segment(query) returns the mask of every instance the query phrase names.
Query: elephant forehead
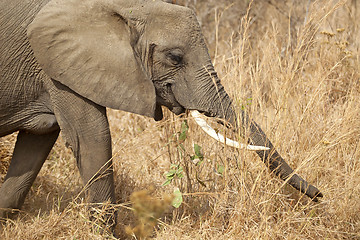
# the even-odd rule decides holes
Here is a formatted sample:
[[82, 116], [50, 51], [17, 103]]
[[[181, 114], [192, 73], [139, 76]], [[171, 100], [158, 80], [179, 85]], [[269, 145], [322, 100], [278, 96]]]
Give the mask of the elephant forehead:
[[150, 5], [149, 6], [146, 12], [147, 12], [145, 20], [147, 25], [154, 31], [159, 31], [174, 32], [179, 30], [190, 33], [195, 30], [199, 30], [200, 27], [195, 14], [191, 9], [181, 6], [172, 4], [168, 4], [161, 1]]
[[199, 24], [195, 21], [187, 20], [188, 21], [181, 20], [177, 21], [177, 19], [166, 16], [160, 16], [152, 18], [146, 23], [145, 28], [144, 35], [146, 39], [156, 44], [165, 46], [172, 45], [185, 48], [191, 46], [197, 42], [201, 41], [202, 36]]

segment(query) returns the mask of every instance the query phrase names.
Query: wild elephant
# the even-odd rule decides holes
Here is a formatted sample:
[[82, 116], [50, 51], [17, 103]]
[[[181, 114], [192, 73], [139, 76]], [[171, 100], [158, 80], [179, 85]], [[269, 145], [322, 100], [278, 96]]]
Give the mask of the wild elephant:
[[237, 117], [230, 98], [222, 86], [212, 63], [199, 25], [194, 14], [190, 9], [156, 0], [1, 0], [0, 8], [0, 137], [19, 131], [15, 148], [9, 169], [0, 190], [0, 217], [6, 217], [10, 209], [19, 209], [23, 203], [26, 195], [61, 131], [75, 156], [82, 179], [87, 185], [89, 201], [93, 203], [115, 202], [110, 131], [105, 107], [131, 112], [159, 120], [163, 118], [162, 105], [177, 115], [189, 110], [196, 110], [210, 117], [222, 118], [233, 126], [250, 131], [249, 140], [250, 144], [268, 147], [270, 150], [258, 150], [257, 154], [275, 174], [297, 189], [314, 199], [323, 196], [317, 188], [309, 184], [292, 170], [275, 149], [259, 126], [242, 111]]

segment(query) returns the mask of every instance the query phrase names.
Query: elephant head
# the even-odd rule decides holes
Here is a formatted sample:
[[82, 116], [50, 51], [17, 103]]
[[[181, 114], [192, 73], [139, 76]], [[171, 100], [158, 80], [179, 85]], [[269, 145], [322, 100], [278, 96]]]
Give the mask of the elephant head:
[[198, 22], [193, 12], [187, 8], [162, 2], [158, 0], [82, 0], [52, 0], [38, 14], [28, 29], [28, 37], [35, 56], [43, 71], [52, 79], [65, 85], [80, 95], [99, 105], [144, 115], [159, 120], [163, 118], [161, 106], [165, 106], [177, 115], [189, 110], [197, 110], [209, 117], [222, 118], [235, 127], [250, 131], [249, 140], [251, 144], [270, 147], [265, 151], [256, 152], [272, 171], [297, 189], [315, 199], [322, 196], [319, 191], [296, 174], [280, 156], [259, 126], [247, 116], [246, 112], [242, 111], [236, 115], [230, 98], [222, 86], [212, 63]]

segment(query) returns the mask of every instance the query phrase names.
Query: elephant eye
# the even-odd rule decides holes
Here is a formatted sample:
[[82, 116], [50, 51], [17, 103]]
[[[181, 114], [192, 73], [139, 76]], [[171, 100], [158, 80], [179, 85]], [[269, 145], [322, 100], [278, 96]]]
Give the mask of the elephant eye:
[[177, 66], [182, 64], [183, 62], [183, 54], [179, 51], [172, 51], [167, 54], [167, 57], [171, 64]]
[[182, 61], [182, 56], [176, 55], [171, 55], [170, 58], [176, 65], [180, 64]]

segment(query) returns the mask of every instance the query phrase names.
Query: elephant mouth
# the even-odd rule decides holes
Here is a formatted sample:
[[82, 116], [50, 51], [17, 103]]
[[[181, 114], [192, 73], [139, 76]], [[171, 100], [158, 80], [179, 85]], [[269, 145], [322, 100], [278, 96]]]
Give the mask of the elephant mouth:
[[179, 105], [180, 106], [175, 106], [171, 109], [170, 109], [174, 114], [179, 115], [185, 113], [185, 109], [186, 110], [183, 106]]
[[157, 121], [158, 121], [162, 120], [163, 116], [163, 114], [161, 106], [165, 106], [166, 107], [172, 112], [177, 115], [179, 115], [185, 113], [186, 109], [175, 100], [175, 101], [170, 102], [166, 101], [160, 97], [158, 95], [156, 104], [155, 115], [154, 119]]
[[163, 117], [161, 106], [165, 106], [166, 107], [172, 112], [177, 115], [179, 115], [185, 113], [186, 109], [185, 107], [181, 105], [174, 95], [170, 84], [165, 84], [167, 85], [163, 86], [164, 84], [163, 83], [158, 81], [154, 81], [154, 83], [156, 91], [156, 101], [155, 120], [157, 121], [162, 119]]

